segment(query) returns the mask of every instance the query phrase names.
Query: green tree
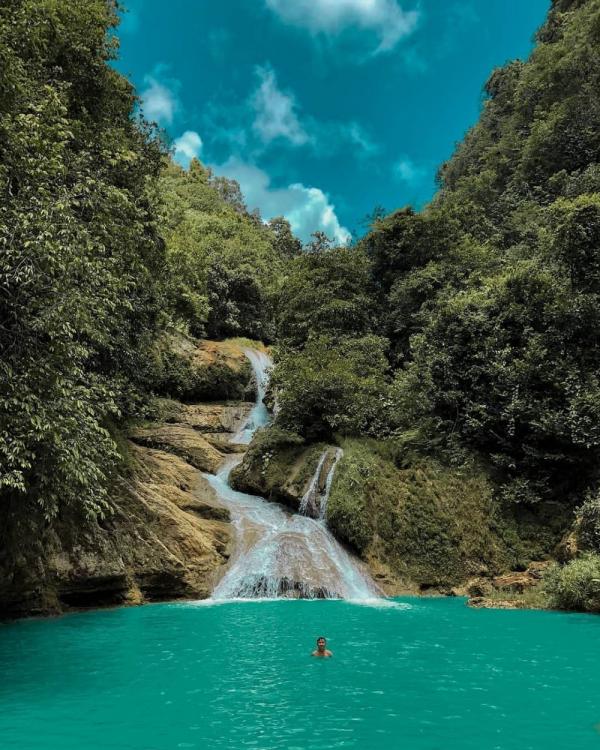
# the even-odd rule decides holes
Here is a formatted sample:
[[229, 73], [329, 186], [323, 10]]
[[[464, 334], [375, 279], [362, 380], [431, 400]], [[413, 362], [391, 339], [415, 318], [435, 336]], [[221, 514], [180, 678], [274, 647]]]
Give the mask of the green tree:
[[371, 332], [375, 325], [376, 308], [371, 291], [368, 262], [363, 252], [356, 248], [336, 248], [328, 250], [309, 252], [293, 258], [287, 269], [287, 276], [279, 297], [277, 323], [278, 336], [281, 342], [290, 347], [302, 347], [312, 334], [335, 336], [360, 336]]
[[330, 437], [335, 432], [346, 434], [380, 434], [385, 423], [387, 365], [385, 355], [386, 341], [376, 336], [366, 336], [358, 338], [332, 338], [328, 336], [315, 336], [308, 341], [303, 351], [288, 351], [278, 363], [274, 375], [274, 384], [279, 393], [276, 422], [277, 426], [312, 440]]
[[268, 221], [268, 225], [273, 235], [273, 243], [278, 255], [284, 258], [291, 258], [299, 255], [302, 251], [302, 243], [293, 235], [290, 224], [283, 216], [277, 216]]
[[[166, 164], [159, 183], [162, 207], [160, 227], [166, 243], [167, 261], [168, 309], [175, 324], [184, 326], [194, 335], [220, 338], [233, 335], [242, 335], [268, 340], [273, 338], [273, 305], [282, 280], [287, 257], [286, 242], [279, 242], [275, 231], [254, 216], [247, 213], [237, 183], [215, 176], [197, 160], [193, 160], [188, 171], [170, 162]], [[277, 222], [278, 232], [283, 231], [282, 224]]]
[[117, 47], [112, 31], [116, 23], [115, 4], [104, 0], [76, 0], [67, 4], [46, 0], [13, 0], [0, 6], [0, 368], [0, 495], [3, 511], [39, 510], [49, 519], [68, 506], [94, 515], [106, 507], [107, 480], [115, 464], [116, 448], [106, 428], [107, 421], [134, 409], [146, 383], [148, 346], [155, 332], [160, 307], [163, 255], [153, 219], [153, 196], [147, 185], [160, 169], [161, 149], [153, 134], [132, 118], [136, 100], [130, 84], [109, 65]]

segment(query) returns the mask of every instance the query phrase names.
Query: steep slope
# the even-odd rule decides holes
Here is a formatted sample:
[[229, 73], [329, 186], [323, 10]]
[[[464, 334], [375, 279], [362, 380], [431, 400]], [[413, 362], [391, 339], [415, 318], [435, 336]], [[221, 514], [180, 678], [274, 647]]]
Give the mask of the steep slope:
[[[128, 470], [113, 481], [108, 512], [101, 518], [86, 517], [66, 510], [32, 540], [35, 523], [2, 509], [3, 544], [0, 553], [0, 617], [61, 613], [70, 609], [122, 604], [134, 604], [165, 599], [208, 597], [230, 553], [231, 531], [229, 516], [201, 471], [215, 472], [225, 458], [219, 447], [227, 447], [227, 440], [247, 418], [253, 402], [213, 402], [184, 404], [174, 400], [156, 400], [155, 411], [161, 421], [131, 427], [128, 440], [122, 435], [118, 440]], [[254, 390], [241, 348], [234, 342], [198, 342], [188, 337], [186, 341], [189, 370], [196, 382], [211, 382], [220, 394], [224, 383], [239, 382], [242, 392]], [[173, 390], [181, 383], [177, 380], [170, 383]], [[217, 375], [225, 373], [223, 383]]]

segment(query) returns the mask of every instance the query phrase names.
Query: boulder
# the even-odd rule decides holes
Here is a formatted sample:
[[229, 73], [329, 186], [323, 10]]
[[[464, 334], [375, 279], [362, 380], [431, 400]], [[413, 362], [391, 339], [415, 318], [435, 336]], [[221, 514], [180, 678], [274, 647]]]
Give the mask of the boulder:
[[567, 532], [560, 541], [556, 548], [554, 553], [558, 561], [562, 563], [567, 563], [576, 558], [579, 553], [578, 528], [578, 524], [575, 524], [575, 527]]
[[164, 421], [179, 423], [187, 425], [202, 433], [220, 434], [235, 433], [248, 418], [253, 405], [251, 402], [239, 402], [223, 404], [213, 403], [191, 404], [178, 404], [171, 412], [170, 418]]
[[476, 577], [478, 578], [471, 579], [467, 582], [464, 588], [465, 592], [468, 596], [473, 598], [480, 597], [486, 597], [492, 592], [492, 584], [488, 578], [482, 577]]
[[282, 503], [296, 512], [299, 508], [301, 500], [307, 489], [317, 467], [325, 446], [321, 444], [313, 445], [307, 448], [300, 442], [292, 442], [274, 446], [261, 444], [261, 438], [255, 439], [239, 465], [232, 471], [230, 481], [233, 488], [239, 491], [260, 495], [270, 500]]
[[501, 591], [507, 591], [520, 594], [524, 593], [526, 590], [536, 586], [540, 583], [544, 573], [551, 564], [549, 561], [532, 561], [526, 570], [521, 572], [512, 572], [497, 576], [492, 579], [492, 584], [495, 589]]
[[235, 341], [202, 341], [172, 329], [158, 340], [155, 347], [157, 378], [156, 388], [158, 393], [190, 403], [209, 400], [236, 399], [253, 400], [256, 388], [249, 362], [240, 343]]
[[527, 588], [537, 584], [537, 579], [535, 579], [527, 572], [516, 572], [494, 577], [492, 582], [494, 587], [498, 590], [510, 591], [510, 592], [522, 594]]
[[214, 474], [222, 462], [223, 458], [222, 454], [199, 433], [193, 428], [185, 424], [171, 423], [165, 424], [158, 424], [132, 430], [130, 434], [131, 439], [137, 444], [170, 452], [182, 458], [194, 468]]

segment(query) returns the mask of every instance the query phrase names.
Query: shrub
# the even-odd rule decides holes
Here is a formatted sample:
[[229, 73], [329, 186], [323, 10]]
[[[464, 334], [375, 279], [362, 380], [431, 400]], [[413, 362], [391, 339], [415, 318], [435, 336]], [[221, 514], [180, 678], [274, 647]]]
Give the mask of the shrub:
[[549, 596], [552, 605], [561, 609], [600, 612], [600, 555], [588, 553], [563, 566], [555, 565], [544, 576], [544, 589]]
[[600, 495], [593, 496], [589, 495], [577, 513], [579, 521], [578, 535], [578, 541], [582, 548], [593, 551], [600, 552]]

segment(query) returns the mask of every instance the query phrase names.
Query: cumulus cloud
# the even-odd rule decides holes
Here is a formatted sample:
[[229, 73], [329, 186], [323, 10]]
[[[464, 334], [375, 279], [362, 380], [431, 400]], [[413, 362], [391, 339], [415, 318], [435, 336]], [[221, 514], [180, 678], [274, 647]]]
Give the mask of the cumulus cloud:
[[410, 159], [405, 156], [394, 164], [393, 169], [395, 177], [400, 181], [410, 185], [416, 185], [422, 182], [426, 175], [426, 171], [425, 168], [416, 164]]
[[384, 52], [393, 49], [400, 40], [414, 32], [419, 16], [416, 10], [405, 11], [396, 0], [266, 0], [266, 5], [285, 22], [307, 28], [312, 32], [334, 35], [348, 28], [356, 28], [374, 33], [379, 43], [376, 52]]
[[173, 142], [174, 152], [174, 159], [182, 166], [187, 168], [193, 158], [199, 158], [203, 144], [201, 137], [196, 131], [187, 130]]
[[308, 241], [312, 233], [318, 230], [323, 231], [338, 244], [347, 244], [351, 238], [350, 232], [341, 225], [333, 206], [324, 192], [317, 187], [307, 187], [300, 183], [295, 183], [282, 188], [273, 187], [267, 173], [255, 166], [232, 156], [224, 164], [213, 167], [215, 172], [238, 181], [244, 195], [245, 201], [250, 209], [259, 208], [263, 217], [268, 219], [278, 215], [283, 215], [288, 219], [295, 234], [303, 241]]
[[146, 119], [164, 126], [172, 124], [176, 113], [181, 108], [177, 92], [180, 83], [175, 80], [163, 80], [161, 76], [161, 69], [160, 65], [153, 73], [145, 76], [144, 81], [145, 88], [141, 94], [143, 112]]
[[308, 141], [308, 135], [302, 126], [296, 113], [296, 103], [293, 95], [283, 92], [278, 86], [275, 72], [268, 67], [257, 67], [256, 71], [260, 81], [258, 88], [252, 97], [251, 103], [255, 113], [253, 128], [256, 133], [264, 143], [268, 143], [281, 137], [296, 146], [302, 145]]

